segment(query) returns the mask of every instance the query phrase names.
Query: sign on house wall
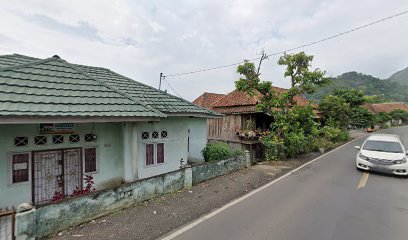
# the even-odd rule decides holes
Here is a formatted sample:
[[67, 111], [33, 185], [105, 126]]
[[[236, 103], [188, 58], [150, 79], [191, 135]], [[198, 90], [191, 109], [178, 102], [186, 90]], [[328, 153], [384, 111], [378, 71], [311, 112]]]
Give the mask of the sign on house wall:
[[40, 124], [40, 134], [53, 134], [60, 133], [58, 134], [69, 133], [73, 133], [75, 129], [75, 124], [73, 123], [42, 123], [44, 124]]

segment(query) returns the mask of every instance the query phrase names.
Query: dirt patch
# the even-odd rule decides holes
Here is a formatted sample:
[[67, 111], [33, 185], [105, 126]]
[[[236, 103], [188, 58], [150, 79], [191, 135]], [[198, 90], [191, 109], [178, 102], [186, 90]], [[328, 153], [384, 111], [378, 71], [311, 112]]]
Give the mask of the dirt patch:
[[150, 200], [107, 216], [62, 232], [50, 239], [133, 239], [148, 240], [157, 238], [212, 211], [249, 192], [264, 185], [291, 170], [321, 155], [317, 153], [309, 153], [299, 158], [280, 161], [263, 162], [246, 169], [240, 170], [196, 185], [190, 190], [181, 191], [171, 194], [164, 195]]

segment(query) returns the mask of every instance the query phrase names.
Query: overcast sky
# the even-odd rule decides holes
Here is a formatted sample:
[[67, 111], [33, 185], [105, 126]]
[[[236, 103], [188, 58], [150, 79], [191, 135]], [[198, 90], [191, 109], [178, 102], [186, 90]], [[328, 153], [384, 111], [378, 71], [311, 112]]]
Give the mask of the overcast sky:
[[[0, 0], [0, 54], [17, 53], [42, 58], [50, 57], [56, 54], [70, 62], [105, 67], [149, 85], [158, 87], [160, 71], [167, 75], [233, 63], [257, 57], [263, 49], [268, 54], [294, 47], [332, 35], [408, 9], [408, 0], [335, 0], [331, 1], [313, 0], [247, 0], [231, 1], [209, 0], [136, 1], [68, 0], [64, 1], [16, 0], [10, 1]], [[330, 77], [349, 71], [357, 71], [383, 78], [387, 78], [393, 73], [408, 66], [408, 14], [302, 50], [315, 56], [313, 66], [326, 70]], [[188, 100], [193, 100], [203, 92], [227, 93], [234, 89], [234, 82], [239, 76], [235, 73], [236, 66], [217, 70], [182, 76], [166, 78], [178, 94]], [[275, 86], [288, 87], [288, 80], [283, 79], [283, 69], [276, 64], [278, 56], [271, 58], [262, 65], [262, 78], [273, 82]], [[173, 90], [163, 83], [163, 87], [173, 94]]]

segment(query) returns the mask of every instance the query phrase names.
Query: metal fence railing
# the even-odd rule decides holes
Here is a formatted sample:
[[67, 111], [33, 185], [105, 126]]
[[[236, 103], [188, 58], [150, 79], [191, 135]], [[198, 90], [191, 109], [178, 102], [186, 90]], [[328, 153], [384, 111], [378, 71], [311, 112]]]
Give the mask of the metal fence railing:
[[0, 206], [0, 239], [3, 240], [14, 240], [15, 218], [15, 211], [14, 209], [2, 208]]

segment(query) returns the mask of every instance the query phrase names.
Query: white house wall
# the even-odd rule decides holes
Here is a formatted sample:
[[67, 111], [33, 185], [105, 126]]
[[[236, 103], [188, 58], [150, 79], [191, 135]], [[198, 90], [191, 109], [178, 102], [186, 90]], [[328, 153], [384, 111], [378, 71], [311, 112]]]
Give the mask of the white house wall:
[[[180, 160], [183, 159], [185, 165], [187, 162], [188, 154], [187, 149], [188, 131], [190, 128], [190, 156], [193, 156], [197, 158], [202, 158], [201, 151], [205, 146], [207, 139], [206, 132], [207, 126], [206, 119], [200, 118], [176, 117], [168, 117], [170, 118], [160, 120], [159, 122], [149, 122], [151, 123], [141, 122], [135, 123], [138, 140], [137, 151], [137, 155], [138, 163], [137, 167], [138, 171], [138, 179], [145, 178], [176, 170], [180, 168]], [[162, 164], [146, 166], [145, 158], [146, 150], [146, 144], [151, 143], [159, 143], [164, 142], [165, 162]], [[167, 138], [161, 139], [160, 137], [157, 139], [152, 139], [151, 134], [155, 131], [159, 132], [163, 131], [167, 131], [168, 135]], [[142, 132], [149, 132], [150, 136], [150, 139], [141, 139]]]
[[[16, 206], [23, 202], [32, 203], [32, 179], [31, 172], [32, 164], [30, 161], [30, 181], [25, 183], [11, 184], [11, 176], [9, 162], [9, 154], [15, 152], [30, 152], [34, 151], [97, 146], [98, 164], [98, 171], [93, 174], [96, 188], [99, 189], [108, 188], [119, 183], [123, 180], [130, 182], [139, 179], [146, 178], [180, 169], [180, 162], [181, 158], [186, 165], [189, 156], [196, 159], [202, 159], [201, 151], [207, 143], [207, 122], [205, 118], [174, 117], [169, 117], [156, 122], [110, 123], [75, 123], [75, 132], [81, 136], [81, 141], [77, 143], [69, 143], [68, 138], [69, 134], [65, 134], [64, 143], [58, 144], [52, 144], [52, 134], [47, 134], [48, 140], [47, 145], [34, 145], [34, 137], [40, 135], [39, 124], [0, 125], [0, 207], [11, 206]], [[146, 166], [145, 161], [145, 145], [152, 142], [163, 142], [165, 159], [163, 164], [158, 164]], [[153, 131], [167, 131], [167, 138], [149, 139], [141, 139], [142, 132], [149, 132], [150, 137]], [[29, 136], [29, 144], [26, 146], [14, 147], [14, 137]], [[84, 141], [84, 135], [92, 132], [98, 137], [96, 143], [89, 143]], [[188, 132], [190, 128], [190, 151], [188, 154]], [[128, 130], [133, 132], [129, 135], [125, 134]], [[129, 141], [126, 145], [123, 141]]]
[[190, 148], [189, 157], [196, 159], [199, 159], [203, 160], [203, 157], [201, 153], [202, 149], [206, 146], [207, 142], [207, 130], [208, 126], [207, 123], [207, 119], [203, 118], [189, 118], [188, 124], [190, 131]]
[[[94, 126], [91, 124], [75, 124], [75, 133], [80, 134], [81, 140], [79, 143], [69, 143], [68, 138], [69, 134], [64, 135], [64, 143], [58, 144], [52, 144], [51, 138], [52, 134], [40, 134], [38, 124], [0, 125], [0, 207], [15, 205], [25, 202], [31, 203], [32, 199], [31, 171], [32, 165], [30, 161], [30, 181], [25, 183], [11, 184], [10, 177], [9, 154], [13, 152], [28, 152], [42, 150], [46, 150], [92, 146], [96, 146], [98, 159], [97, 164], [97, 172], [93, 174], [96, 188], [99, 189], [108, 187], [121, 181], [123, 173], [123, 152], [122, 147], [123, 143], [122, 130], [122, 123], [95, 123]], [[29, 137], [29, 144], [26, 146], [14, 147], [14, 138], [24, 136]], [[34, 145], [34, 136], [39, 135], [48, 135], [47, 145]], [[84, 141], [84, 135], [91, 132], [92, 128], [97, 137], [96, 143], [89, 143]]]

